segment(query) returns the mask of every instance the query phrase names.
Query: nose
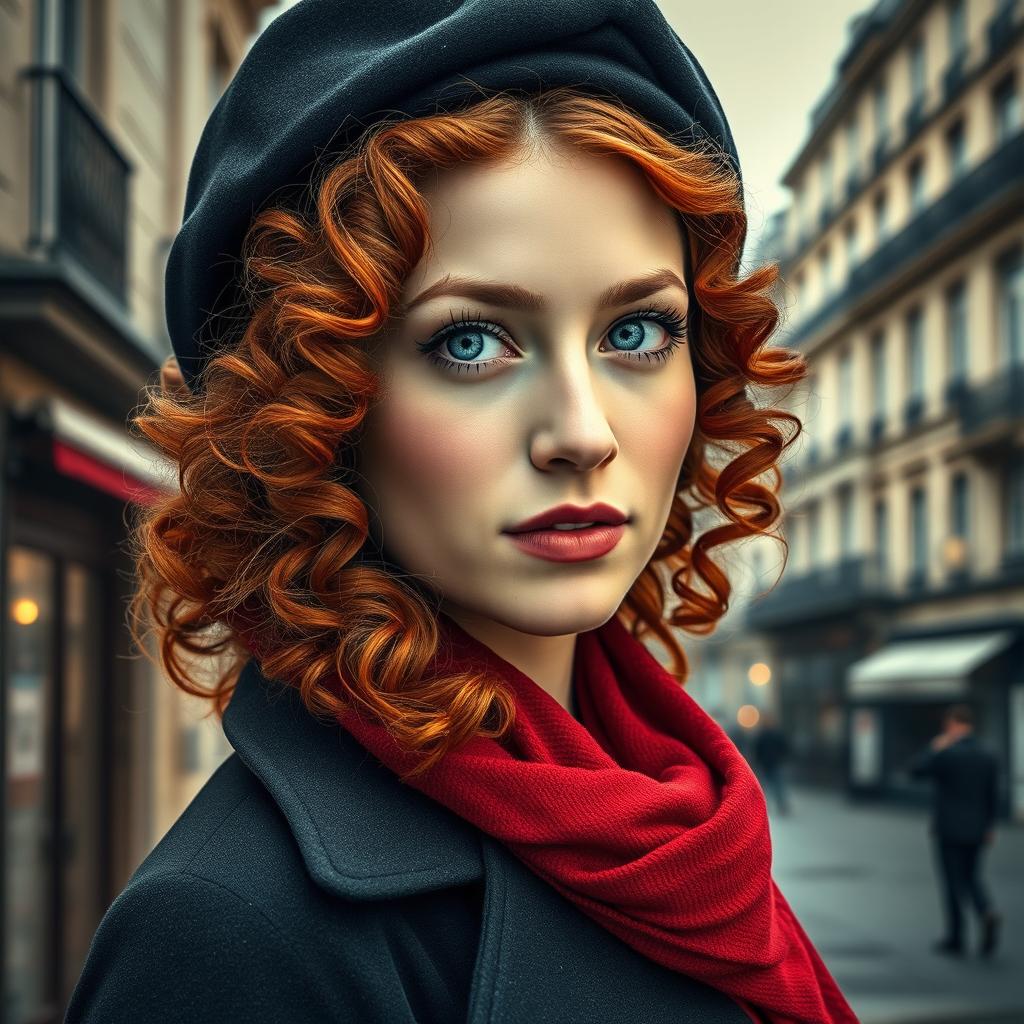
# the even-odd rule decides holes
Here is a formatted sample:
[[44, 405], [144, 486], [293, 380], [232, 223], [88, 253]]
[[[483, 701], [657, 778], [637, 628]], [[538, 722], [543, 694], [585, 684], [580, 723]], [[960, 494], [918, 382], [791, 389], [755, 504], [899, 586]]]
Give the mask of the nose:
[[530, 460], [539, 470], [550, 471], [564, 464], [579, 471], [591, 470], [614, 458], [618, 451], [618, 444], [608, 418], [608, 395], [602, 392], [600, 380], [596, 381], [584, 351], [567, 351], [565, 355], [550, 367], [547, 384], [538, 395], [536, 420], [530, 440]]

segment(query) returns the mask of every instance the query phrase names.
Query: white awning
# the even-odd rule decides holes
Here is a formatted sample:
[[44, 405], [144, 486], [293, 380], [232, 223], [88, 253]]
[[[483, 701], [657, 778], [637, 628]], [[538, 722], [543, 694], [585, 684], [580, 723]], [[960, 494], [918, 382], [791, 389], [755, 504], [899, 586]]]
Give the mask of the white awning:
[[55, 436], [137, 478], [161, 489], [177, 489], [176, 475], [170, 464], [148, 444], [128, 434], [127, 426], [122, 430], [115, 429], [97, 417], [82, 411], [59, 397], [51, 395], [47, 399]]
[[120, 428], [56, 395], [48, 395], [12, 404], [17, 413], [34, 416], [36, 425], [50, 436], [53, 466], [56, 471], [123, 500], [148, 504], [161, 494], [172, 493], [178, 488], [176, 469], [149, 444], [129, 434], [127, 424]]
[[967, 694], [967, 681], [970, 674], [1010, 644], [1016, 638], [1013, 630], [1003, 630], [976, 634], [894, 641], [848, 667], [846, 678], [846, 693], [850, 698], [923, 696], [952, 699], [961, 698]]

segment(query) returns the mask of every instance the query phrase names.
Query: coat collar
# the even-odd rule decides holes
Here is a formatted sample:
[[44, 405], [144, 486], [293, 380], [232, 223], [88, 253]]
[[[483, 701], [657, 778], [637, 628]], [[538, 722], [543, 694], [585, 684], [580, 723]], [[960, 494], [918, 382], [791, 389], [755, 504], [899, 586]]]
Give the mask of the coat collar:
[[323, 723], [307, 710], [295, 688], [266, 679], [253, 658], [244, 667], [223, 718], [223, 730], [243, 763], [260, 779], [284, 814], [312, 877], [325, 890], [348, 899], [372, 900], [396, 897], [469, 883], [483, 876], [483, 861], [479, 833], [470, 824], [409, 785], [405, 785], [351, 736], [339, 723]]
[[649, 1024], [677, 1024], [681, 1020], [699, 1020], [714, 1024], [739, 1024], [748, 1018], [730, 999], [702, 984], [654, 965], [587, 917], [495, 841], [414, 788], [400, 784], [398, 777], [367, 752], [340, 724], [323, 724], [308, 712], [295, 689], [266, 679], [252, 658], [244, 668], [223, 719], [224, 731], [242, 761], [259, 777], [284, 814], [313, 879], [327, 891], [352, 900], [376, 900], [464, 884], [484, 878], [482, 916], [468, 1000], [467, 1024], [531, 1024], [539, 1020], [602, 1020], [610, 1023], [643, 1020]]

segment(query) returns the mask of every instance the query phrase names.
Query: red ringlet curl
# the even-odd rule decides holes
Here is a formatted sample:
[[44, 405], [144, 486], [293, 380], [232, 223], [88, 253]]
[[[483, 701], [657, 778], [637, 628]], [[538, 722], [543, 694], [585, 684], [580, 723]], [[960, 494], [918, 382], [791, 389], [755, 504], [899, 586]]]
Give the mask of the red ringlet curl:
[[[132, 420], [144, 437], [178, 467], [179, 491], [140, 512], [131, 539], [138, 578], [130, 609], [132, 634], [143, 649], [142, 619], [158, 634], [160, 667], [180, 690], [208, 700], [221, 717], [249, 653], [240, 623], [258, 636], [262, 672], [297, 689], [310, 713], [329, 720], [350, 707], [379, 718], [405, 749], [423, 754], [414, 776], [475, 734], [499, 739], [513, 723], [515, 703], [501, 682], [478, 673], [424, 677], [438, 644], [437, 597], [409, 574], [367, 555], [370, 513], [346, 480], [346, 465], [367, 410], [382, 393], [361, 341], [386, 326], [405, 279], [429, 245], [429, 211], [415, 184], [437, 168], [512, 157], [542, 143], [626, 158], [641, 170], [658, 196], [679, 213], [691, 273], [690, 344], [698, 395], [696, 424], [665, 530], [653, 555], [617, 611], [638, 639], [652, 632], [672, 656], [672, 673], [684, 684], [690, 670], [673, 628], [708, 635], [728, 608], [732, 585], [710, 549], [769, 532], [788, 550], [785, 539], [771, 530], [781, 516], [779, 457], [801, 432], [800, 420], [786, 410], [753, 405], [752, 390], [794, 384], [807, 374], [801, 354], [767, 344], [781, 316], [771, 294], [779, 275], [775, 263], [738, 276], [746, 222], [738, 179], [713, 144], [675, 144], [616, 101], [560, 87], [530, 97], [493, 93], [465, 110], [373, 125], [344, 157], [318, 167], [298, 202], [258, 212], [245, 238], [240, 282], [244, 308], [233, 333], [228, 309], [218, 313], [225, 336], [203, 371], [197, 394], [168, 395], [148, 388], [148, 408]], [[201, 686], [182, 659], [182, 654], [226, 656], [226, 666], [212, 687]], [[705, 509], [726, 519], [694, 538], [694, 513]], [[787, 440], [774, 420], [796, 428]], [[666, 610], [669, 589], [679, 600]]]

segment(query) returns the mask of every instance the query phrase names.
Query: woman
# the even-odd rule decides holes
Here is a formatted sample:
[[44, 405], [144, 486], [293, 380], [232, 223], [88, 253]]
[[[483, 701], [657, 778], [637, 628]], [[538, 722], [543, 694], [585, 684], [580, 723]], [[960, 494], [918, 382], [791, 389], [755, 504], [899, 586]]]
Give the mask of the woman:
[[[708, 549], [770, 528], [780, 513], [776, 492], [759, 482], [788, 443], [771, 420], [794, 417], [752, 404], [747, 388], [795, 383], [805, 371], [798, 355], [764, 347], [776, 324], [773, 267], [737, 277], [745, 223], [732, 139], [706, 78], [653, 5], [465, 4], [443, 14], [404, 4], [353, 13], [337, 4], [305, 0], [263, 33], [211, 118], [193, 166], [185, 222], [168, 265], [168, 316], [183, 383], [177, 396], [155, 396], [139, 428], [181, 467], [181, 491], [139, 523], [137, 613], [155, 623], [165, 670], [184, 691], [209, 697], [235, 750], [147, 859], [103, 918], [67, 1020], [853, 1022], [853, 1014], [772, 880], [767, 814], [757, 781], [732, 743], [681, 687], [687, 664], [671, 627], [707, 633], [726, 609], [730, 585]], [[197, 684], [181, 654], [233, 657], [212, 692]], [[714, 505], [729, 521], [694, 538], [692, 511]], [[323, 160], [334, 125], [373, 114]], [[670, 673], [639, 642], [652, 632], [675, 662]], [[233, 282], [213, 267], [233, 246], [243, 260]], [[241, 241], [232, 235], [236, 211], [260, 208]], [[294, 162], [315, 148], [319, 164], [296, 180]]]

